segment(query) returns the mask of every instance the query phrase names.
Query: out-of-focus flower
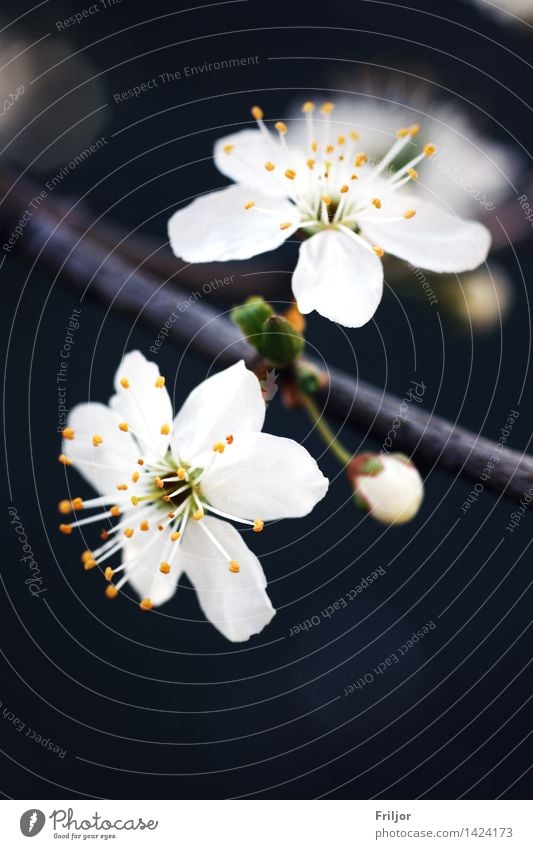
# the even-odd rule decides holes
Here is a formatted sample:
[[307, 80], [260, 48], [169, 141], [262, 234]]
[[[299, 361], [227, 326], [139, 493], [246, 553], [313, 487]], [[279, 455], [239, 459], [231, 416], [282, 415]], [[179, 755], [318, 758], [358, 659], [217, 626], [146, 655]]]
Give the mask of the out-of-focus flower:
[[[340, 83], [358, 87], [357, 95], [339, 97], [335, 114], [335, 126], [338, 132], [345, 132], [347, 126], [354, 126], [367, 141], [369, 147], [379, 159], [384, 156], [394, 138], [391, 130], [400, 120], [420, 124], [420, 134], [411, 140], [410, 149], [419, 153], [427, 142], [438, 139], [438, 150], [420, 174], [418, 189], [424, 196], [461, 216], [472, 215], [478, 218], [493, 210], [499, 200], [509, 193], [512, 183], [520, 168], [520, 159], [505, 145], [494, 141], [481, 133], [465, 108], [461, 108], [460, 102], [453, 102], [439, 97], [428, 85], [411, 83], [409, 89], [398, 82], [380, 85], [371, 78], [370, 82], [343, 78]], [[402, 162], [401, 155], [392, 166], [399, 167]]]
[[520, 24], [522, 20], [531, 22], [533, 19], [533, 3], [529, 0], [470, 0], [477, 6], [487, 13], [497, 15], [499, 20], [505, 21], [511, 24]]
[[423, 482], [416, 468], [406, 456], [398, 453], [389, 455], [365, 453], [354, 457], [348, 469], [348, 474], [354, 489], [354, 496], [358, 506], [371, 514], [374, 519], [386, 525], [403, 524], [413, 519], [422, 504], [424, 493]]
[[[299, 311], [305, 314], [314, 311], [345, 326], [358, 327], [369, 321], [380, 303], [383, 286], [382, 257], [385, 251], [414, 265], [440, 272], [457, 272], [475, 268], [486, 259], [491, 237], [482, 224], [458, 218], [405, 187], [418, 179], [417, 165], [437, 152], [435, 146], [428, 142], [419, 151], [413, 142], [420, 129], [416, 124], [398, 130], [384, 155], [372, 158], [360, 148], [359, 133], [352, 128], [341, 134], [336, 122], [332, 122], [333, 103], [323, 103], [318, 121], [314, 119], [315, 104], [307, 101], [302, 108], [306, 125], [306, 140], [291, 140], [285, 122], [275, 123], [275, 135], [268, 129], [259, 106], [251, 109], [259, 129], [237, 132], [218, 141], [215, 147], [215, 162], [220, 171], [235, 181], [237, 185], [200, 197], [169, 220], [169, 238], [174, 253], [188, 262], [204, 262], [246, 258], [274, 249], [297, 232], [304, 238], [292, 282]], [[402, 158], [402, 162], [391, 172], [390, 167]]]
[[107, 523], [100, 547], [81, 556], [86, 570], [101, 566], [117, 553], [123, 558], [120, 567], [104, 566], [108, 597], [113, 598], [128, 581], [141, 599], [140, 607], [145, 610], [164, 603], [175, 593], [180, 575], [185, 573], [193, 583], [205, 615], [229, 641], [242, 641], [261, 631], [275, 613], [266, 591], [266, 580], [259, 561], [229, 521], [241, 522], [259, 533], [266, 520], [305, 516], [327, 492], [328, 482], [309, 453], [294, 440], [261, 433], [265, 415], [265, 404], [257, 377], [240, 362], [206, 380], [193, 391], [172, 423], [172, 403], [156, 364], [147, 361], [138, 351], [125, 356], [115, 378], [115, 394], [107, 406], [97, 403], [79, 404], [69, 415], [60, 462], [74, 466], [100, 494], [87, 502], [79, 498], [61, 502], [58, 509], [65, 514], [101, 507], [102, 512], [59, 526], [64, 533], [95, 522]]
[[479, 270], [460, 277], [460, 287], [456, 281], [436, 281], [436, 290], [439, 302], [448, 312], [465, 326], [480, 331], [487, 331], [499, 325], [509, 312], [513, 299], [513, 288], [510, 280], [504, 269], [491, 262], [489, 271]]
[[72, 44], [63, 39], [50, 39], [33, 45], [23, 39], [5, 47], [0, 41], [0, 89], [5, 98], [17, 89], [22, 93], [0, 122], [0, 141], [6, 157], [37, 171], [46, 171], [61, 166], [66, 172], [59, 171], [59, 179], [92, 156], [90, 146], [99, 135], [106, 119], [106, 98], [104, 84], [95, 65]]

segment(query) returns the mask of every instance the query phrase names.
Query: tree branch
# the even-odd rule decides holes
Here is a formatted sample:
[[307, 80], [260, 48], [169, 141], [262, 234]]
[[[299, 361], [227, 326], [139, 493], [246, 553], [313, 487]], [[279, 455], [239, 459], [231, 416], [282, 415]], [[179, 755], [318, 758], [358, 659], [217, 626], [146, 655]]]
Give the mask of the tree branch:
[[[15, 186], [10, 175], [0, 170], [0, 190], [4, 195], [0, 208], [0, 233], [6, 242], [27, 210], [32, 211], [16, 243], [16, 250], [28, 260], [36, 261], [48, 271], [58, 275], [59, 282], [83, 297], [87, 294], [120, 312], [142, 320], [158, 332], [173, 313], [178, 316], [168, 329], [169, 339], [190, 349], [222, 367], [243, 358], [248, 366], [257, 370], [263, 366], [254, 351], [231, 322], [204, 303], [190, 301], [186, 294], [169, 286], [165, 279], [143, 270], [109, 244], [120, 240], [120, 230], [114, 225], [111, 236], [104, 224], [92, 225], [80, 208], [73, 215], [67, 212], [64, 205], [48, 197], [33, 210], [31, 203], [40, 190], [28, 181], [17, 181]], [[412, 405], [408, 417], [395, 432], [394, 447], [412, 455], [420, 465], [430, 464], [475, 481], [486, 471], [492, 458], [498, 458], [483, 485], [516, 501], [533, 492], [533, 458], [496, 444]], [[329, 373], [329, 385], [318, 397], [328, 415], [368, 432], [378, 442], [383, 442], [400, 410], [401, 400], [333, 368]]]

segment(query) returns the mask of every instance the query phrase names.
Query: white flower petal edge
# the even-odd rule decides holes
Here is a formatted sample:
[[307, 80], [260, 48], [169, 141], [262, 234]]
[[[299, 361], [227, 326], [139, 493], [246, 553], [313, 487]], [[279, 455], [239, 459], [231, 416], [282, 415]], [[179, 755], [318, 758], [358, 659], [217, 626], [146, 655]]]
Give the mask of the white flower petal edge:
[[[393, 229], [380, 221], [380, 217], [377, 210], [370, 212], [365, 219], [361, 234], [369, 240], [378, 242], [384, 250], [406, 261], [414, 266], [442, 273], [451, 273], [472, 270], [485, 261], [490, 245], [490, 234], [485, 226], [475, 221], [463, 220], [411, 195], [404, 195], [393, 198], [387, 206], [387, 213], [401, 217]], [[416, 209], [416, 217], [410, 220], [403, 219], [400, 201], [405, 205]]]
[[[241, 437], [232, 451], [227, 451], [220, 460], [205, 476], [202, 488], [207, 499], [213, 506], [250, 519], [258, 515], [265, 520], [302, 517], [308, 514], [327, 492], [329, 482], [321, 473], [316, 462], [304, 447], [293, 440], [262, 433], [250, 433]], [[283, 468], [283, 482], [280, 486], [280, 472]]]
[[[263, 196], [259, 191], [240, 186], [233, 186], [195, 199], [190, 205], [174, 213], [168, 224], [169, 241], [173, 252], [187, 262], [192, 263], [247, 259], [258, 254], [272, 250], [280, 246], [298, 227], [299, 217], [296, 209], [284, 199]], [[250, 203], [255, 203], [254, 216], [245, 215], [245, 206]]]
[[257, 378], [245, 365], [242, 360], [231, 366], [207, 378], [190, 393], [174, 420], [173, 439], [185, 456], [195, 457], [203, 451], [211, 449], [212, 445], [227, 434], [234, 433], [244, 434], [261, 431], [264, 423], [266, 408], [259, 386]]
[[[404, 194], [404, 186], [418, 179], [417, 165], [437, 151], [433, 144], [425, 144], [420, 152], [411, 142], [419, 131], [418, 125], [400, 128], [390, 149], [376, 161], [361, 149], [357, 131], [338, 132], [331, 118], [335, 104], [323, 103], [319, 123], [314, 118], [315, 104], [309, 101], [302, 106], [306, 130], [304, 143], [297, 128], [290, 143], [287, 124], [277, 121], [274, 135], [265, 124], [260, 107], [251, 109], [259, 130], [247, 129], [219, 140], [215, 146], [215, 162], [221, 172], [237, 182], [234, 187], [207, 195], [175, 214], [169, 222], [170, 243], [175, 254], [190, 262], [245, 259], [276, 247], [297, 231], [311, 244], [302, 249], [292, 284], [299, 309], [303, 314], [313, 310], [342, 324], [357, 327], [371, 319], [379, 302], [381, 281], [376, 262], [362, 254], [363, 248], [381, 258], [385, 250], [414, 264], [435, 272], [459, 272], [473, 269], [485, 261], [490, 245], [490, 234], [483, 225], [469, 221], [463, 222], [418, 198]], [[346, 237], [352, 238], [360, 250], [346, 248]], [[336, 289], [330, 281], [338, 277]], [[327, 257], [322, 254], [327, 245]]]
[[[241, 362], [207, 379], [192, 392], [171, 427], [170, 400], [158, 368], [137, 351], [125, 356], [115, 378], [117, 393], [111, 400], [112, 408], [93, 403], [80, 405], [71, 412], [64, 434], [63, 453], [59, 459], [66, 467], [74, 465], [99, 494], [96, 498], [64, 500], [59, 505], [61, 514], [75, 513], [75, 520], [59, 526], [64, 534], [96, 522], [103, 527], [100, 546], [81, 555], [85, 570], [100, 568], [108, 581], [106, 596], [114, 599], [127, 581], [139, 596], [141, 609], [148, 610], [167, 601], [174, 593], [184, 571], [194, 584], [202, 609], [218, 630], [231, 641], [242, 641], [259, 632], [275, 614], [266, 592], [266, 580], [259, 562], [229, 522], [241, 522], [257, 532], [263, 531], [264, 519], [306, 515], [325, 494], [328, 483], [307, 451], [292, 440], [261, 433], [266, 408], [258, 379]], [[109, 565], [113, 556], [121, 554], [121, 566]], [[78, 518], [85, 509], [95, 509], [97, 514]]]
[[301, 244], [298, 263], [293, 276], [293, 288], [299, 310], [305, 314], [315, 310], [324, 317], [348, 327], [359, 327], [367, 323], [373, 316], [381, 300], [383, 289], [383, 268], [381, 262], [374, 252], [347, 234], [325, 230]]
[[[246, 545], [238, 532], [229, 523], [206, 516], [203, 525], [192, 525], [185, 538], [181, 555], [185, 571], [196, 590], [201, 607], [207, 619], [231, 642], [241, 642], [260, 632], [273, 618], [275, 611], [266, 592], [267, 581], [259, 561]], [[222, 555], [214, 540], [233, 553], [240, 564], [239, 581], [229, 571]], [[211, 536], [205, 533], [206, 528]]]

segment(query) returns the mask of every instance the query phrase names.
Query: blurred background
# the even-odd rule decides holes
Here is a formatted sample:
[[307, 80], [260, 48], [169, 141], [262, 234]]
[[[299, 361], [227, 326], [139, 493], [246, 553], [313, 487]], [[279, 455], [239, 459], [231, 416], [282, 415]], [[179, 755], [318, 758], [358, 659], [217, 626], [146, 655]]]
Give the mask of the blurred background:
[[[356, 511], [348, 485], [302, 412], [286, 410], [276, 396], [268, 408], [267, 430], [303, 441], [333, 482], [327, 497], [308, 518], [275, 524], [249, 542], [263, 563], [277, 617], [247, 644], [231, 645], [204, 619], [191, 586], [184, 580], [174, 598], [150, 616], [140, 615], [133, 595], [108, 602], [100, 575], [81, 569], [79, 536], [59, 537], [57, 505], [68, 487], [59, 455], [57, 375], [69, 316], [81, 309], [70, 354], [66, 392], [67, 406], [112, 395], [112, 377], [124, 351], [137, 348], [149, 357], [155, 331], [83, 297], [11, 251], [2, 263], [6, 495], [17, 512], [40, 570], [42, 594], [31, 596], [20, 544], [5, 512], [0, 697], [4, 796], [16, 798], [224, 798], [229, 797], [330, 798], [528, 798], [531, 794], [531, 517], [526, 512], [511, 532], [507, 528], [517, 505], [486, 490], [463, 512], [474, 483], [426, 468], [426, 501], [413, 524], [386, 529]], [[349, 332], [313, 315], [308, 322], [309, 348], [328, 362], [403, 398], [414, 381], [424, 382], [424, 407], [498, 442], [511, 411], [519, 411], [507, 444], [526, 451], [531, 437], [529, 284], [533, 255], [526, 203], [533, 203], [533, 174], [529, 153], [532, 29], [526, 20], [533, 3], [433, 2], [411, 1], [409, 5], [373, 0], [321, 4], [244, 1], [196, 5], [109, 0], [41, 3], [35, 7], [4, 0], [0, 20], [1, 166], [30, 177], [55, 200], [80, 205], [91, 223], [102, 216], [121, 225], [137, 245], [141, 234], [163, 247], [169, 214], [192, 196], [227, 184], [210, 160], [215, 139], [250, 122], [249, 108], [259, 102], [268, 118], [287, 120], [307, 98], [338, 100], [377, 153], [398, 126], [417, 120], [441, 154], [420, 179], [440, 202], [491, 227], [495, 245], [487, 267], [474, 274], [431, 280], [432, 301], [414, 272], [387, 265], [387, 293], [372, 323]], [[289, 274], [298, 250], [294, 243], [235, 269], [237, 288], [205, 298], [225, 312], [248, 293], [290, 302]], [[191, 388], [217, 366], [166, 342], [157, 358], [179, 406]], [[396, 652], [414, 632], [431, 622], [436, 627], [385, 673], [346, 696], [346, 689]], [[321, 614], [379, 567], [384, 573], [343, 609]], [[342, 440], [353, 450], [381, 447], [345, 427]], [[89, 495], [86, 484], [69, 472], [73, 495]], [[264, 270], [272, 271], [273, 292], [262, 291]], [[295, 626], [314, 618], [320, 623], [294, 634]], [[237, 67], [224, 67], [233, 58], [249, 60]]]

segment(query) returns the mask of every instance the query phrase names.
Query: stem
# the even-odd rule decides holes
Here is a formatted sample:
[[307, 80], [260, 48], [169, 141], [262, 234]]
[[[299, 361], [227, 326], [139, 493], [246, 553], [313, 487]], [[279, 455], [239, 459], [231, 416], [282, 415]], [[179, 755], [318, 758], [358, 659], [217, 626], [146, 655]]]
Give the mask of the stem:
[[[169, 330], [168, 340], [187, 347], [222, 367], [242, 358], [252, 370], [264, 369], [265, 365], [233, 324], [203, 302], [193, 301], [167, 283], [167, 279], [145, 272], [122, 255], [116, 247], [110, 250], [98, 239], [105, 225], [92, 223], [77, 204], [75, 214], [71, 214], [53, 198], [47, 197], [33, 212], [16, 244], [17, 252], [31, 262], [36, 262], [55, 275], [58, 282], [84, 297], [88, 295], [154, 328], [157, 334], [173, 312], [180, 314]], [[524, 500], [524, 507], [533, 510], [533, 457], [507, 448], [427, 412], [420, 405], [410, 411], [409, 417], [396, 432], [395, 449], [409, 454], [419, 466], [423, 464], [440, 468], [478, 483], [492, 457], [499, 456], [499, 461], [482, 485], [516, 501]], [[401, 400], [369, 384], [334, 369], [328, 369], [328, 387], [316, 396], [328, 414], [360, 429], [379, 443], [383, 444], [401, 405]], [[7, 241], [41, 188], [28, 181], [15, 180], [0, 167], [0, 232]], [[220, 273], [220, 265], [211, 266], [213, 277]], [[242, 275], [248, 267], [242, 264]]]
[[302, 393], [299, 398], [302, 405], [305, 409], [327, 447], [340, 463], [345, 467], [351, 460], [353, 455], [346, 449], [337, 437], [325, 418], [315, 401], [308, 395]]

